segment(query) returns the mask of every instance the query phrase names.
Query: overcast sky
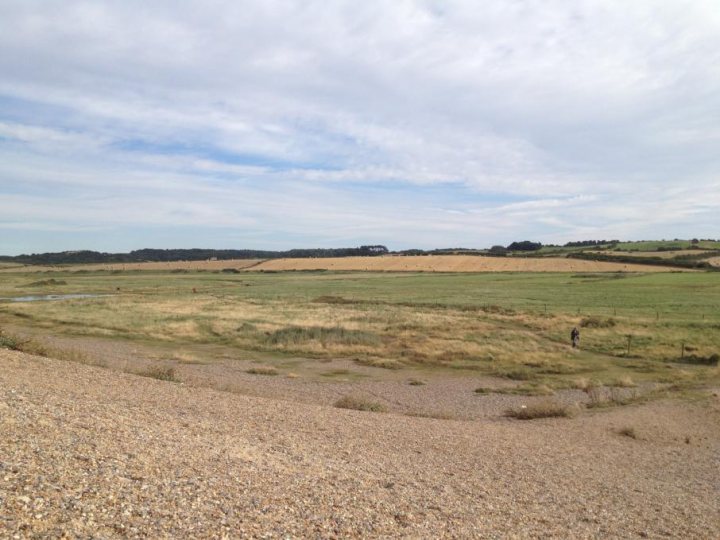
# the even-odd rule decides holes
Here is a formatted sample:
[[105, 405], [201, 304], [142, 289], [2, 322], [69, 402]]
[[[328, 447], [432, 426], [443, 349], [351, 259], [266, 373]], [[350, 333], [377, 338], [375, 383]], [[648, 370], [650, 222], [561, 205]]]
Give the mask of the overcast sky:
[[571, 240], [720, 237], [720, 6], [718, 0], [366, 1], [149, 1], [0, 0], [0, 254], [86, 249], [122, 251], [146, 247], [270, 248], [334, 247], [381, 243], [391, 248], [482, 247], [527, 239], [554, 244]]

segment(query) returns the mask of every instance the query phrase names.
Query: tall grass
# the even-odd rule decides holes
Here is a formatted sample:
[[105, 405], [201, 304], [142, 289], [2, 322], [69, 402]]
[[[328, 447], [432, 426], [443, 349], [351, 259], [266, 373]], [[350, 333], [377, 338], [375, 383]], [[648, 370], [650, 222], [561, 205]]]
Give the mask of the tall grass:
[[381, 344], [379, 336], [371, 332], [356, 330], [350, 330], [339, 326], [331, 327], [310, 327], [290, 326], [273, 331], [266, 337], [265, 342], [274, 345], [296, 345], [305, 343], [309, 341], [314, 341], [322, 344], [326, 346], [331, 345], [354, 345], [377, 346]]

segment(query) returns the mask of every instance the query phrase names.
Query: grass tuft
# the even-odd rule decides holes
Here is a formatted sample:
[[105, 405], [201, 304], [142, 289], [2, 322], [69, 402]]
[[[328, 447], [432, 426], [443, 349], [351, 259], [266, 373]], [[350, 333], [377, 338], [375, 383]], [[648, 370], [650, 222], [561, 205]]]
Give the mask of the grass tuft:
[[334, 406], [338, 408], [348, 409], [373, 412], [386, 412], [386, 407], [380, 403], [371, 401], [357, 396], [346, 396], [341, 398], [335, 402]]
[[247, 370], [246, 369], [246, 373], [250, 374], [270, 376], [275, 376], [279, 374], [279, 371], [275, 367], [269, 366], [257, 366], [259, 367], [254, 367]]
[[164, 381], [175, 382], [180, 382], [176, 375], [174, 367], [167, 366], [155, 365], [134, 373], [138, 375]]
[[534, 404], [506, 410], [505, 416], [522, 420], [527, 420], [543, 418], [560, 417], [573, 417], [576, 413], [576, 408], [569, 406], [550, 400], [546, 400]]
[[12, 350], [21, 350], [21, 345], [19, 341], [15, 337], [11, 336], [5, 335], [0, 332], [0, 348], [4, 348]]
[[633, 427], [625, 426], [627, 427], [620, 428], [617, 432], [619, 435], [627, 437], [634, 439], [638, 438], [637, 434], [634, 428]]

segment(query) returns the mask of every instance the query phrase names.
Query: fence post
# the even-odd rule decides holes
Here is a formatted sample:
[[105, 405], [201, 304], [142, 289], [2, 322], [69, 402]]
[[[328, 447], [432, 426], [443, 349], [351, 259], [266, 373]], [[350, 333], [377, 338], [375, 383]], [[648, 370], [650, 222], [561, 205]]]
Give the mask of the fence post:
[[681, 359], [685, 358], [684, 357], [685, 345], [683, 341], [681, 344]]
[[630, 354], [631, 346], [632, 335], [627, 335], [628, 340], [627, 347], [627, 351], [626, 355], [628, 358]]

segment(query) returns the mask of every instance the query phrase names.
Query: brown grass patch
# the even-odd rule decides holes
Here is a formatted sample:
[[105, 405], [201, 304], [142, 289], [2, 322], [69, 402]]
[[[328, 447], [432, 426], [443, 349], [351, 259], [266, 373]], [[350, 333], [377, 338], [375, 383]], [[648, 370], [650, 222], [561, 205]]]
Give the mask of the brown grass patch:
[[355, 396], [346, 396], [341, 398], [334, 403], [335, 407], [339, 408], [372, 412], [386, 412], [387, 408], [380, 403], [371, 401], [361, 397]]
[[246, 373], [251, 374], [257, 375], [274, 376], [278, 375], [279, 371], [275, 367], [269, 366], [257, 366], [259, 367], [254, 367], [247, 370], [246, 369]]
[[505, 416], [522, 420], [528, 420], [541, 418], [564, 417], [566, 418], [574, 416], [577, 412], [577, 408], [559, 403], [551, 400], [547, 400], [529, 405], [506, 410]]
[[628, 437], [633, 439], [637, 439], [638, 437], [637, 433], [633, 427], [626, 426], [617, 430], [617, 433], [622, 436]]
[[176, 375], [174, 368], [169, 366], [154, 365], [139, 371], [133, 372], [137, 375], [153, 378], [159, 380], [173, 382], [178, 382], [179, 380]]

